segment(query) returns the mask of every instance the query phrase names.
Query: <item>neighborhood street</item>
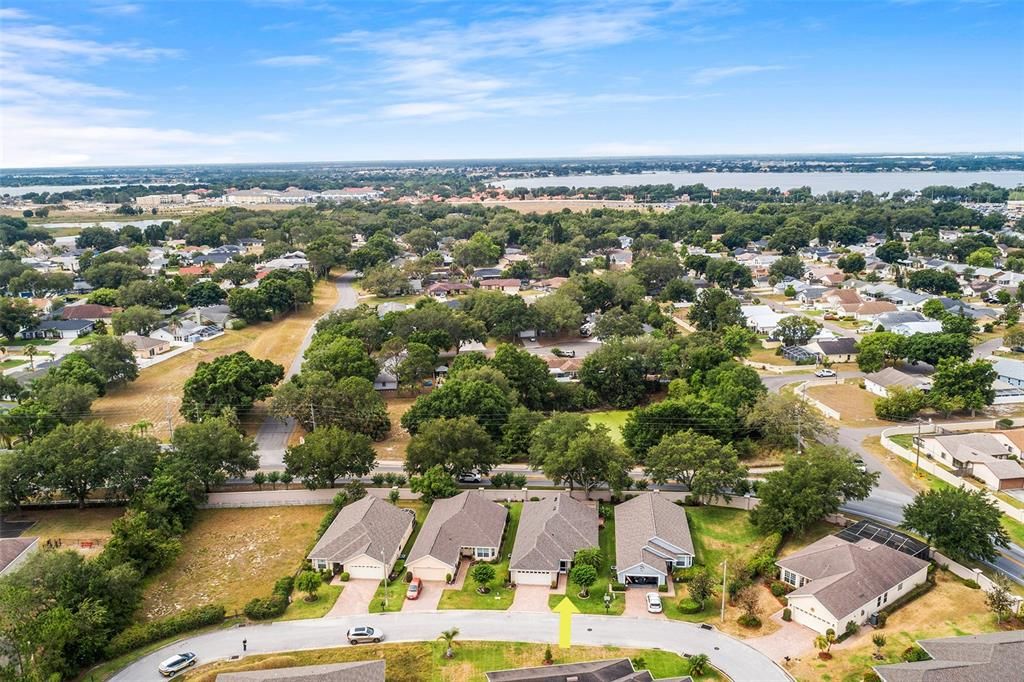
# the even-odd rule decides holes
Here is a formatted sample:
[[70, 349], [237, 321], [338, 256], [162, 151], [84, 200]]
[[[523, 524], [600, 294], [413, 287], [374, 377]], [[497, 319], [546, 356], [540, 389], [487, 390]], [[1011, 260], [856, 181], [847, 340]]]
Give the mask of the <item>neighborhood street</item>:
[[[198, 665], [242, 655], [242, 639], [247, 640], [247, 654], [261, 654], [349, 645], [343, 640], [349, 627], [364, 625], [380, 628], [385, 634], [385, 642], [432, 641], [443, 629], [458, 627], [460, 640], [511, 641], [553, 643], [557, 641], [559, 615], [551, 613], [532, 613], [526, 618], [520, 613], [497, 611], [453, 611], [377, 614], [346, 617], [287, 621], [214, 631], [184, 639], [144, 656], [111, 678], [115, 682], [137, 682], [162, 679], [157, 669], [160, 662], [177, 652], [190, 651], [197, 655]], [[792, 678], [768, 657], [745, 643], [715, 630], [706, 630], [687, 622], [641, 618], [576, 615], [573, 619], [573, 644], [662, 649], [682, 654], [706, 653], [712, 664], [734, 680], [745, 682], [789, 682]]]

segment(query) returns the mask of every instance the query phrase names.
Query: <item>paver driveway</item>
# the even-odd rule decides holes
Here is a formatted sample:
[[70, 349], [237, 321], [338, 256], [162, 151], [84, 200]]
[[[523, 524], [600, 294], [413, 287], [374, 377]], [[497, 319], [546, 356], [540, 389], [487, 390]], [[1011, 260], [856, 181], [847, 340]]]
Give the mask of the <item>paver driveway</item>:
[[[653, 590], [638, 586], [629, 588], [625, 591], [625, 609], [623, 615], [641, 618], [662, 619], [666, 619], [664, 613], [656, 614], [647, 612], [646, 597], [647, 592], [657, 592], [656, 587]], [[667, 597], [670, 595], [663, 593], [659, 595], [662, 599], [664, 608], [668, 606]]]
[[379, 584], [380, 580], [353, 579], [344, 584], [343, 591], [327, 616], [337, 616], [363, 614], [368, 613], [370, 603]]
[[405, 600], [402, 608], [402, 612], [432, 611], [437, 611], [440, 598], [443, 591], [447, 585], [441, 581], [428, 581], [422, 583], [421, 593], [416, 600]]
[[536, 585], [518, 585], [515, 590], [513, 602], [509, 609], [510, 611], [521, 612], [546, 612], [550, 611], [548, 604], [549, 599], [549, 595], [558, 593], [546, 586]]

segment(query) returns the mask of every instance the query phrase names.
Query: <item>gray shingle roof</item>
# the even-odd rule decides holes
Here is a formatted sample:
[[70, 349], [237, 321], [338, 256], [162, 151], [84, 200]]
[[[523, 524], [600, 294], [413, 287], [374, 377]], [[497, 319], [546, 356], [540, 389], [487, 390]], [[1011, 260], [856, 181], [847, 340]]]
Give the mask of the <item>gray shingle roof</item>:
[[875, 666], [875, 670], [885, 682], [982, 682], [1020, 680], [1024, 667], [1024, 631], [1013, 631], [918, 641], [919, 645], [932, 656], [933, 660], [927, 661]]
[[324, 534], [309, 553], [308, 559], [325, 559], [332, 562], [344, 563], [363, 554], [376, 558], [381, 557], [382, 552], [388, 560], [400, 549], [403, 541], [414, 520], [412, 514], [371, 495], [343, 508]]
[[407, 560], [407, 564], [424, 557], [431, 556], [454, 568], [458, 565], [460, 549], [464, 547], [500, 547], [508, 511], [505, 507], [487, 499], [475, 491], [466, 491], [454, 497], [437, 500], [433, 503]]
[[[611, 659], [613, 660], [596, 661], [487, 672], [487, 682], [564, 682], [571, 679], [581, 682], [649, 682], [654, 679], [650, 672], [646, 670], [636, 671], [629, 659]], [[678, 682], [692, 679], [686, 676], [685, 678], [672, 678]]]
[[864, 378], [886, 388], [893, 387], [920, 388], [931, 383], [927, 377], [915, 375], [911, 375], [891, 367], [887, 367], [877, 372], [867, 374]]
[[16, 560], [25, 552], [29, 550], [33, 544], [37, 541], [37, 537], [17, 537], [0, 539], [0, 573]]
[[578, 550], [598, 546], [598, 522], [596, 509], [572, 498], [569, 494], [563, 493], [534, 502], [524, 502], [510, 562], [510, 570], [558, 570], [560, 560], [571, 560]]
[[837, 618], [844, 617], [927, 566], [928, 562], [868, 540], [860, 540], [854, 544], [834, 536], [827, 536], [797, 552], [776, 562], [778, 566], [791, 570], [809, 579], [805, 585], [791, 592], [791, 596], [812, 595]]
[[691, 554], [695, 553], [684, 508], [671, 502], [657, 493], [647, 493], [634, 498], [615, 507], [616, 564], [619, 571], [643, 562], [656, 567], [664, 564], [665, 559], [652, 552], [649, 546], [652, 539], [657, 538]]
[[216, 678], [216, 682], [264, 682], [268, 681], [283, 682], [385, 682], [385, 660], [373, 660], [342, 663], [237, 672], [219, 674]]

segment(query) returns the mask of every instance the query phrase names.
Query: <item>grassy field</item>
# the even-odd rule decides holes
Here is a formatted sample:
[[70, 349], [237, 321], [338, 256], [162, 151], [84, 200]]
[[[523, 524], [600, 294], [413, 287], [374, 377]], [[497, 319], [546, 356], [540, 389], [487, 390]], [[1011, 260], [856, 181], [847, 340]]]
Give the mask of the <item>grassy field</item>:
[[[985, 607], [985, 595], [983, 591], [970, 589], [946, 572], [938, 571], [936, 587], [924, 595], [898, 609], [888, 617], [886, 627], [880, 631], [864, 628], [857, 636], [832, 649], [833, 661], [821, 661], [810, 652], [789, 664], [787, 668], [794, 677], [801, 682], [859, 682], [872, 664], [899, 662], [902, 652], [921, 638], [957, 636], [993, 631], [997, 629], [994, 617]], [[887, 641], [883, 651], [884, 661], [875, 661], [872, 656], [875, 650], [870, 638], [876, 631], [884, 634]]]
[[[152, 434], [159, 438], [167, 439], [167, 413], [177, 425], [184, 421], [178, 413], [184, 383], [193, 373], [199, 361], [209, 362], [220, 356], [244, 350], [259, 359], [269, 359], [288, 368], [296, 357], [300, 345], [308, 330], [318, 317], [331, 309], [337, 299], [337, 289], [331, 281], [318, 281], [314, 293], [315, 303], [274, 322], [256, 324], [237, 331], [226, 331], [222, 336], [203, 342], [187, 352], [141, 371], [138, 380], [124, 386], [112, 389], [107, 395], [95, 401], [92, 406], [93, 414], [111, 426], [123, 428], [141, 421], [149, 421], [155, 424]], [[249, 415], [242, 418], [243, 426], [250, 426], [259, 415]]]
[[[748, 359], [754, 362], [783, 366], [796, 366], [793, 361], [775, 354], [775, 349], [769, 349], [761, 347], [756, 347], [751, 349]], [[813, 369], [813, 366], [806, 367], [809, 371]]]
[[379, 459], [404, 460], [407, 445], [411, 437], [409, 433], [401, 427], [400, 422], [401, 416], [410, 409], [415, 400], [413, 397], [387, 399], [387, 408], [392, 424], [392, 429], [386, 440], [372, 443]]
[[856, 383], [841, 383], [836, 385], [814, 386], [807, 389], [807, 394], [839, 412], [843, 423], [854, 423], [859, 426], [882, 425], [889, 423], [877, 419], [874, 410], [875, 396], [862, 388]]
[[324, 617], [334, 605], [342, 591], [343, 587], [338, 585], [324, 584], [318, 592], [318, 597], [315, 601], [309, 602], [305, 600], [305, 595], [296, 591], [292, 595], [292, 600], [280, 620], [294, 620]]
[[145, 620], [163, 617], [179, 611], [209, 603], [222, 603], [230, 615], [254, 597], [268, 596], [276, 579], [295, 573], [312, 543], [315, 531], [327, 510], [327, 506], [289, 506], [281, 507], [201, 510], [195, 523], [182, 540], [183, 552], [171, 566], [147, 582], [139, 615]]
[[[259, 670], [340, 662], [382, 659], [386, 661], [387, 679], [391, 682], [476, 682], [485, 680], [485, 672], [522, 667], [541, 666], [546, 645], [540, 644], [465, 641], [456, 640], [454, 659], [445, 659], [443, 643], [437, 642], [392, 644], [299, 651], [282, 654], [250, 656], [241, 661], [222, 661], [184, 673], [181, 678], [190, 682], [213, 682], [219, 673]], [[642, 658], [655, 678], [677, 677], [689, 674], [689, 662], [676, 654], [658, 650], [575, 646], [565, 651], [551, 647], [555, 664], [616, 658]], [[696, 679], [707, 680], [723, 679], [716, 673]]]
[[[611, 572], [611, 567], [615, 560], [615, 524], [613, 518], [606, 518], [603, 525], [599, 530], [599, 546], [605, 558], [605, 562], [598, 574], [598, 580], [590, 589], [590, 597], [586, 599], [578, 597], [578, 587], [572, 584], [567, 585], [566, 595], [554, 594], [549, 596], [549, 607], [555, 608], [567, 595], [582, 613], [597, 614], [605, 614], [603, 598], [608, 589], [609, 583], [613, 581], [614, 577]], [[625, 599], [623, 593], [613, 593], [613, 598], [607, 613], [611, 615], [621, 615], [625, 608]]]
[[630, 412], [629, 410], [607, 410], [586, 414], [592, 426], [600, 424], [606, 426], [612, 439], [620, 443], [622, 442], [622, 429]]
[[472, 609], [507, 610], [513, 601], [514, 591], [503, 586], [509, 581], [509, 561], [522, 509], [522, 504], [512, 504], [509, 510], [509, 517], [499, 554], [499, 561], [494, 563], [496, 577], [492, 583], [490, 593], [478, 595], [476, 583], [467, 574], [462, 590], [449, 589], [443, 591], [438, 609]]
[[[369, 612], [374, 613], [400, 611], [405, 600], [405, 592], [408, 584], [403, 580], [406, 572], [404, 562], [400, 561], [401, 568], [396, 567], [398, 575], [395, 581], [389, 582], [386, 589], [382, 580], [372, 599], [369, 608]], [[414, 544], [429, 510], [428, 505], [419, 501], [405, 500], [398, 503], [399, 507], [413, 509], [416, 515], [413, 531], [403, 550], [402, 554], [408, 556], [409, 552]], [[385, 590], [387, 594], [387, 607], [384, 606], [385, 598]]]
[[[124, 513], [124, 509], [116, 507], [93, 508], [82, 509], [36, 510], [6, 516], [9, 521], [35, 521], [34, 525], [27, 531], [26, 535], [39, 537], [40, 544], [45, 544], [47, 540], [60, 541], [64, 549], [78, 549], [87, 554], [98, 552], [110, 537], [112, 523]], [[82, 548], [81, 542], [93, 543], [92, 548]]]

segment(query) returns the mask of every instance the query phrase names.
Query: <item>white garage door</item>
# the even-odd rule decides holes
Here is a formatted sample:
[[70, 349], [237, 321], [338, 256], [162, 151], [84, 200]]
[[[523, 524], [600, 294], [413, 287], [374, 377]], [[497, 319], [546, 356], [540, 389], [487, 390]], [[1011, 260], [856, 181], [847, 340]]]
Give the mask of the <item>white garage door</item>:
[[379, 565], [374, 565], [346, 564], [343, 569], [348, 572], [353, 579], [383, 579], [383, 568]]
[[423, 567], [421, 568], [413, 568], [412, 570], [414, 577], [417, 577], [424, 581], [444, 581], [447, 575], [450, 571], [444, 568], [430, 567]]
[[542, 585], [549, 586], [553, 581], [553, 573], [549, 571], [534, 571], [518, 570], [513, 572], [513, 579], [516, 584], [525, 585]]

